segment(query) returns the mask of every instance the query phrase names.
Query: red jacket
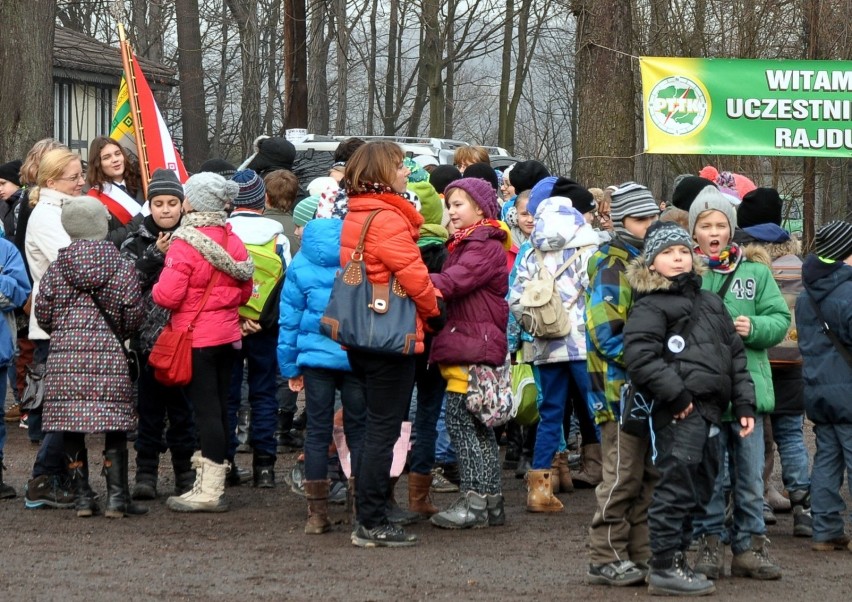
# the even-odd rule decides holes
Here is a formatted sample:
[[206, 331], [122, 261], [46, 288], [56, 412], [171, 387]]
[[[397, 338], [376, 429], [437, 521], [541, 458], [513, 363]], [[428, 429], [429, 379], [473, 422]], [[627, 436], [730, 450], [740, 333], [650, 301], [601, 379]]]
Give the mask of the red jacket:
[[[218, 278], [204, 307], [195, 322], [193, 336], [193, 348], [209, 347], [231, 343], [241, 340], [238, 311], [239, 307], [248, 301], [252, 291], [253, 279], [241, 282], [223, 272], [217, 270], [195, 249], [183, 240], [175, 239], [171, 244], [165, 258], [165, 265], [152, 291], [154, 303], [172, 311], [170, 323], [177, 330], [186, 329], [196, 312], [210, 280], [214, 276]], [[248, 253], [242, 241], [234, 234], [229, 235], [226, 251], [237, 261], [247, 260]], [[224, 230], [221, 226], [197, 228], [198, 230], [220, 244], [224, 243]], [[227, 224], [228, 233], [232, 229]]]
[[414, 206], [402, 197], [394, 194], [365, 194], [350, 196], [349, 201], [349, 210], [344, 221], [341, 237], [341, 265], [348, 263], [357, 244], [364, 223], [371, 212], [377, 209], [383, 210], [374, 219], [366, 235], [365, 243], [364, 260], [368, 278], [372, 283], [387, 284], [392, 272], [401, 286], [412, 299], [417, 307], [417, 336], [416, 353], [424, 352], [424, 341], [423, 323], [427, 318], [439, 315], [436, 298], [436, 293], [416, 242], [423, 219]]

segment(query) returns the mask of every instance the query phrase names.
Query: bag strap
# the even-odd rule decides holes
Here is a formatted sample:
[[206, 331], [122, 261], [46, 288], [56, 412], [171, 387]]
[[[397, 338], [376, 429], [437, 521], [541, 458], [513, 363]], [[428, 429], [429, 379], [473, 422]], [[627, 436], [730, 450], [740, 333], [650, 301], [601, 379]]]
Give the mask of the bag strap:
[[816, 313], [818, 319], [822, 325], [822, 331], [830, 340], [836, 349], [852, 369], [852, 353], [839, 339], [832, 329], [831, 330], [827, 321], [822, 314], [819, 304], [808, 291], [807, 295]]
[[[192, 330], [194, 324], [207, 302], [214, 286], [218, 281], [221, 272], [211, 264], [215, 272], [213, 276], [208, 283], [203, 296], [197, 310], [196, 311], [188, 326], [188, 330]], [[227, 248], [230, 236], [229, 230], [225, 226], [225, 237], [223, 247], [227, 253]]]
[[[563, 274], [565, 270], [579, 259], [584, 250], [595, 245], [587, 245], [577, 248], [575, 253], [558, 268], [552, 275], [555, 281]], [[540, 270], [546, 270], [544, 263], [544, 256], [538, 248], [533, 248]]]
[[738, 264], [734, 269], [734, 270], [729, 273], [723, 282], [722, 286], [720, 288], [717, 293], [720, 297], [724, 299], [728, 288], [739, 266]]
[[[361, 261], [363, 258], [364, 246], [367, 232], [373, 220], [377, 214], [381, 212], [381, 209], [376, 209], [369, 214], [361, 230], [358, 242], [352, 254], [351, 259], [354, 261]], [[358, 256], [356, 260], [356, 255]]]
[[124, 340], [119, 333], [118, 328], [111, 316], [108, 314], [99, 301], [94, 292], [87, 291], [90, 297], [108, 325], [111, 331], [115, 336], [118, 341], [124, 355], [128, 357], [130, 353], [126, 346]]

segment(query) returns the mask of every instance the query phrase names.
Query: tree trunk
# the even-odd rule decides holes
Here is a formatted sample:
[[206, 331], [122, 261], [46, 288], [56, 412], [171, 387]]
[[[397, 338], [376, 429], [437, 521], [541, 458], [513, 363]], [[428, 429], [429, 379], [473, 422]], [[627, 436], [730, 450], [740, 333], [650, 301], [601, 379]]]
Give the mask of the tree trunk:
[[188, 170], [196, 171], [209, 156], [208, 128], [205, 101], [204, 79], [198, 0], [175, 0], [178, 48], [178, 68], [180, 75], [181, 120], [183, 136], [183, 159]]
[[514, 17], [514, 0], [506, 0], [506, 11], [504, 24], [500, 84], [498, 99], [498, 126], [497, 145], [506, 148], [510, 148], [508, 130], [509, 126], [508, 121], [509, 90], [511, 81], [512, 68], [512, 50], [514, 29], [513, 25]]
[[634, 177], [634, 159], [628, 158], [634, 154], [635, 143], [634, 82], [631, 58], [601, 47], [630, 51], [632, 35], [632, 18], [629, 0], [575, 0], [572, 10], [577, 18], [576, 57], [578, 109], [578, 129], [577, 154], [574, 158], [576, 179], [585, 186], [601, 186], [612, 182], [629, 180]]
[[456, 8], [457, 4], [457, 0], [449, 0], [447, 6], [446, 40], [445, 45], [447, 51], [446, 76], [444, 83], [443, 131], [441, 136], [445, 138], [452, 138], [454, 129], [454, 109], [455, 77], [456, 61], [455, 56], [449, 56], [450, 53], [454, 53], [455, 45]]
[[53, 64], [53, 52], [56, 6], [54, 0], [33, 0], [29, 2], [16, 2], [3, 0], [0, 4], [0, 21], [3, 25], [3, 31], [0, 37], [0, 55], [4, 63], [0, 71], [0, 156], [5, 161], [14, 158], [23, 159], [33, 144], [40, 139], [53, 135], [54, 120]]
[[254, 140], [262, 133], [262, 126], [260, 114], [260, 88], [261, 84], [260, 71], [258, 63], [259, 35], [257, 19], [257, 0], [228, 0], [227, 3], [237, 24], [240, 38], [241, 71], [242, 75], [241, 106], [242, 122], [240, 132], [241, 155], [245, 156], [251, 151]]
[[306, 7], [305, 0], [284, 0], [284, 35], [285, 41], [284, 50], [286, 107], [284, 119], [285, 129], [298, 128], [307, 128], [308, 115], [307, 106], [307, 58], [306, 35]]
[[396, 130], [394, 104], [396, 93], [397, 46], [399, 11], [398, 0], [390, 0], [390, 12], [388, 24], [388, 34], [387, 55], [384, 98], [383, 121], [383, 135], [393, 135]]
[[[308, 83], [308, 131], [317, 134], [327, 134], [329, 130], [330, 119], [329, 112], [328, 78], [327, 69], [329, 46], [326, 31], [332, 28], [333, 24], [328, 23], [325, 0], [313, 0], [310, 5], [310, 24], [308, 68], [309, 72]], [[338, 87], [344, 84], [339, 80]]]
[[504, 138], [504, 144], [499, 145], [514, 153], [515, 141], [515, 126], [517, 114], [532, 56], [528, 51], [528, 37], [531, 0], [523, 0], [519, 11], [518, 38], [518, 51], [513, 92], [507, 108]]
[[278, 69], [277, 50], [280, 32], [281, 0], [272, 0], [269, 5], [264, 37], [264, 63], [266, 67], [267, 90], [266, 97], [266, 105], [263, 120], [263, 131], [268, 135], [272, 135], [275, 115], [275, 108], [279, 92], [278, 86], [280, 73]]
[[[803, 250], [807, 252], [811, 250], [815, 234], [816, 216], [816, 159], [812, 157], [805, 157], [803, 161]], [[820, 55], [819, 42], [819, 22], [820, 0], [805, 0], [804, 5], [803, 36], [805, 58], [811, 60], [818, 59]]]
[[228, 30], [227, 7], [223, 4], [221, 8], [221, 34], [219, 38], [219, 54], [220, 66], [215, 91], [216, 104], [215, 109], [214, 129], [210, 151], [210, 157], [224, 158], [221, 146], [224, 127], [224, 115], [227, 91], [228, 51]]
[[337, 109], [335, 128], [335, 134], [342, 135], [346, 133], [347, 125], [348, 97], [347, 75], [349, 70], [348, 60], [350, 39], [350, 31], [347, 21], [346, 0], [335, 0], [335, 18], [337, 26]]
[[370, 47], [367, 63], [367, 91], [368, 99], [366, 125], [366, 135], [373, 135], [375, 131], [375, 107], [376, 91], [377, 53], [377, 29], [376, 22], [378, 5], [380, 0], [373, 0], [371, 5], [370, 26]]

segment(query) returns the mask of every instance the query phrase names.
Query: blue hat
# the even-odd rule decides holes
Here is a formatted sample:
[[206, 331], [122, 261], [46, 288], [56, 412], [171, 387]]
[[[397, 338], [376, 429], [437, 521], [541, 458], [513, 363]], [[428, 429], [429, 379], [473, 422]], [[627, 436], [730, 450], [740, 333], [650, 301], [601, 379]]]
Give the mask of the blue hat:
[[237, 171], [231, 179], [239, 185], [239, 191], [233, 202], [235, 208], [245, 208], [258, 210], [262, 210], [265, 205], [266, 188], [263, 181], [256, 172], [250, 169]]

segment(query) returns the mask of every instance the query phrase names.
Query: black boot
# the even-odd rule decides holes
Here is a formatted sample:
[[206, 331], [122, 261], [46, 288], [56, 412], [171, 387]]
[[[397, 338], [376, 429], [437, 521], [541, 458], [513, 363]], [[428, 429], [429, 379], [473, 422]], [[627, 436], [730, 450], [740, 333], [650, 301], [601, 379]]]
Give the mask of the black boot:
[[244, 453], [251, 451], [250, 441], [251, 439], [251, 409], [248, 407], [238, 409], [236, 435], [238, 441], [237, 452]]
[[391, 477], [389, 482], [387, 520], [391, 523], [397, 526], [404, 526], [412, 524], [420, 520], [420, 515], [415, 512], [411, 512], [400, 507], [396, 502], [394, 490], [399, 477]]
[[523, 440], [522, 427], [513, 420], [509, 420], [506, 431], [507, 437], [507, 443], [503, 467], [504, 470], [514, 470], [518, 468], [518, 464], [520, 459], [523, 445]]
[[652, 558], [648, 581], [648, 592], [652, 595], [679, 596], [698, 596], [712, 594], [716, 590], [713, 582], [702, 575], [696, 574], [689, 566], [683, 553], [679, 551], [674, 553], [673, 557], [662, 558], [656, 557]]
[[274, 465], [276, 460], [276, 456], [271, 456], [255, 452], [253, 459], [253, 483], [256, 488], [275, 488], [275, 480]]
[[87, 449], [81, 449], [73, 456], [67, 456], [71, 487], [74, 494], [74, 504], [76, 511], [77, 517], [89, 517], [98, 512], [98, 509], [94, 493], [90, 486], [89, 479], [89, 469], [87, 453]]
[[3, 472], [4, 468], [1, 459], [0, 462], [0, 499], [11, 499], [16, 497], [16, 493], [14, 488], [4, 483], [3, 476]]
[[196, 471], [192, 464], [192, 451], [172, 450], [172, 462], [175, 478], [174, 495], [178, 496], [182, 495], [192, 489], [196, 478]]
[[148, 512], [148, 507], [132, 502], [130, 494], [128, 480], [128, 449], [112, 449], [104, 451], [104, 465], [103, 470], [107, 483], [107, 500], [104, 515], [109, 518], [119, 518], [129, 515], [142, 515]]
[[227, 461], [228, 466], [226, 474], [226, 479], [225, 483], [227, 487], [235, 487], [247, 483], [252, 480], [252, 473], [246, 469], [241, 468], [235, 464], [235, 458], [228, 458]]
[[153, 454], [149, 452], [138, 451], [136, 458], [137, 467], [136, 471], [135, 482], [132, 492], [132, 499], [137, 500], [151, 500], [156, 499], [157, 495], [158, 470], [159, 462], [159, 453], [155, 452]]
[[278, 428], [275, 434], [275, 438], [278, 453], [283, 453], [301, 450], [304, 444], [302, 437], [293, 430], [294, 416], [293, 412], [287, 412], [278, 410]]

